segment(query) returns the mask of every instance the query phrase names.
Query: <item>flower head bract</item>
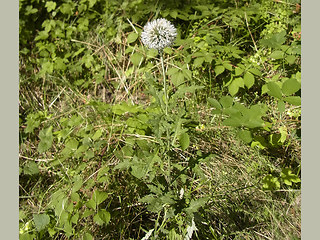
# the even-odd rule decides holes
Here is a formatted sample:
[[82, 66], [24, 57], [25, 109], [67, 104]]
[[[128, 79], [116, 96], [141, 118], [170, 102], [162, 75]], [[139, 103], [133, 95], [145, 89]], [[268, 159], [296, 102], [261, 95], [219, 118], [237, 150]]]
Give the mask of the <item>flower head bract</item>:
[[141, 39], [144, 45], [145, 45], [149, 48], [158, 49], [156, 50], [161, 51], [166, 47], [172, 45], [177, 35], [177, 31], [173, 24], [169, 21], [163, 18], [160, 18], [147, 23], [144, 27], [143, 31], [141, 35]]

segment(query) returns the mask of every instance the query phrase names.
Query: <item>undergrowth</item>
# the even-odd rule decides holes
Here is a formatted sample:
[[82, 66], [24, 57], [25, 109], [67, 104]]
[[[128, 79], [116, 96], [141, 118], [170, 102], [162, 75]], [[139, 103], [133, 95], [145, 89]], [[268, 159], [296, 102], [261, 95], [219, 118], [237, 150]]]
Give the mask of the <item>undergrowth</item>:
[[[301, 101], [301, 55], [300, 0], [274, 1], [173, 1], [109, 1], [91, 0], [69, 1], [20, 0], [20, 30], [19, 171], [20, 202], [19, 211], [20, 239], [268, 239], [301, 239], [300, 233]], [[161, 17], [171, 20], [179, 33], [173, 46], [163, 50], [164, 76], [160, 56], [156, 50], [144, 48], [139, 37], [146, 22]], [[162, 89], [165, 78], [167, 90]]]

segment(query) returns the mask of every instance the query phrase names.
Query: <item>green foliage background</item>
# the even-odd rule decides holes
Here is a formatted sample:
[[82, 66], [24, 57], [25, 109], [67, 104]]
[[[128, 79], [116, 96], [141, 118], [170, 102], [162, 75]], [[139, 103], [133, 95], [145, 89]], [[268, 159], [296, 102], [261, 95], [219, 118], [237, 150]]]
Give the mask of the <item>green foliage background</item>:
[[[20, 141], [20, 239], [266, 239], [300, 239], [300, 202], [301, 38], [300, 0], [269, 1], [265, 0], [166, 1], [64, 0], [59, 1], [19, 0], [19, 21], [20, 99], [19, 103]], [[160, 17], [170, 20], [178, 30], [178, 36], [173, 47], [164, 49], [164, 57], [169, 98], [168, 111], [166, 115], [159, 56], [156, 51], [145, 48], [139, 39], [145, 22]]]

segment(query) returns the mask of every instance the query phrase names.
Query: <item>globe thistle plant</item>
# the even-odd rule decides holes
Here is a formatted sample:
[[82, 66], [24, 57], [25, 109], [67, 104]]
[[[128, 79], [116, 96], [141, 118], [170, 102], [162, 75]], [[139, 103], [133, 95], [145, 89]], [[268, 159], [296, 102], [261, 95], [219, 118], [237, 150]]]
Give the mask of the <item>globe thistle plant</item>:
[[150, 48], [156, 49], [160, 52], [166, 47], [171, 46], [173, 43], [177, 35], [177, 33], [176, 29], [173, 24], [169, 21], [163, 18], [160, 18], [147, 23], [144, 27], [143, 31], [141, 35], [141, 39], [144, 45]]
[[141, 37], [142, 43], [149, 48], [156, 49], [160, 54], [160, 59], [162, 68], [163, 80], [164, 89], [165, 105], [165, 114], [168, 115], [168, 96], [166, 86], [165, 71], [164, 67], [163, 54], [163, 50], [164, 48], [172, 45], [177, 35], [177, 31], [173, 24], [169, 21], [163, 18], [160, 18], [147, 23], [144, 27]]

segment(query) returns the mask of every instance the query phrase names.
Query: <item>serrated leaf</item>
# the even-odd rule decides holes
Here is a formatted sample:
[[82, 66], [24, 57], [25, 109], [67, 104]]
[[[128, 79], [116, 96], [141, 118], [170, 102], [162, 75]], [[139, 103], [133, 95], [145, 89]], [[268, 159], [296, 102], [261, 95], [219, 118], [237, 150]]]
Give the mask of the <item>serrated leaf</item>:
[[282, 87], [282, 91], [286, 96], [287, 94], [287, 96], [292, 94], [296, 92], [301, 89], [301, 85], [296, 79], [292, 78], [287, 80], [283, 83]]
[[244, 82], [245, 86], [249, 89], [254, 85], [255, 80], [253, 75], [249, 72], [247, 72], [246, 74], [245, 72], [244, 78]]
[[279, 99], [282, 99], [282, 93], [280, 88], [279, 85], [274, 82], [269, 82], [267, 85], [267, 86], [269, 90], [268, 94], [271, 96], [275, 97]]
[[134, 32], [132, 32], [128, 35], [127, 39], [127, 43], [129, 44], [133, 42], [135, 42], [138, 37], [138, 34]]
[[190, 142], [189, 135], [186, 133], [182, 133], [179, 138], [179, 142], [182, 150], [184, 151], [185, 150], [189, 147]]
[[225, 71], [225, 67], [221, 65], [217, 65], [219, 66], [216, 66], [214, 70], [216, 74], [216, 76], [220, 75], [221, 74]]
[[53, 140], [52, 128], [54, 127], [50, 126], [49, 128], [43, 129], [40, 131], [39, 135], [40, 141], [38, 147], [39, 154], [40, 153], [42, 153], [46, 151], [51, 148]]
[[200, 207], [204, 207], [204, 206], [208, 200], [208, 197], [202, 197], [204, 198], [200, 198], [196, 200], [191, 200], [189, 207], [184, 210], [189, 213], [193, 213], [197, 211]]
[[46, 214], [33, 214], [33, 218], [35, 225], [36, 228], [38, 232], [39, 232], [44, 229], [45, 229], [47, 225], [48, 225], [50, 221], [50, 217]]

